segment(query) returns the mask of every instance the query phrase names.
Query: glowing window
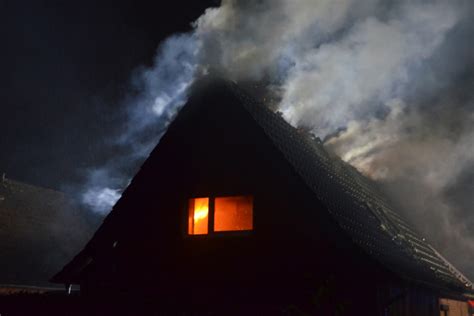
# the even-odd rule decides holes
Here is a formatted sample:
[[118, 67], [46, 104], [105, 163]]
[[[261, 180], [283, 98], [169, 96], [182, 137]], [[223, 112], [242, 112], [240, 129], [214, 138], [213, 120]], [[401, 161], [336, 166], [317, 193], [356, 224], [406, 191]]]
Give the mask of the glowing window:
[[193, 235], [208, 234], [208, 226], [209, 204], [209, 198], [194, 198], [189, 200], [188, 219], [188, 234]]
[[225, 231], [236, 231], [253, 230], [253, 200], [252, 196], [236, 196], [232, 197], [215, 197], [214, 222], [214, 231], [218, 232]]
[[[253, 229], [253, 196], [232, 196], [230, 197], [222, 197], [210, 198], [206, 197], [200, 198], [190, 198], [188, 208], [188, 235], [204, 235], [210, 233], [217, 232], [215, 233], [230, 231], [248, 231]], [[214, 224], [209, 230], [209, 224], [211, 218]]]

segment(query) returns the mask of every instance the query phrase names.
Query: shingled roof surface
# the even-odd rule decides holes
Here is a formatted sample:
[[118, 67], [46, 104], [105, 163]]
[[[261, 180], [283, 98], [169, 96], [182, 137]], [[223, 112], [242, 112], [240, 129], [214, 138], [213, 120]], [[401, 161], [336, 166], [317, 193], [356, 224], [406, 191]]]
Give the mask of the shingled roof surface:
[[[474, 289], [471, 282], [450, 264], [395, 211], [374, 182], [364, 176], [353, 167], [327, 152], [319, 139], [288, 124], [281, 115], [272, 111], [265, 105], [255, 100], [234, 83], [225, 80], [207, 79], [206, 83], [198, 84], [198, 89], [224, 89], [232, 96], [238, 99], [240, 103], [248, 112], [316, 196], [326, 207], [337, 222], [356, 244], [360, 246], [365, 252], [402, 277], [435, 287], [465, 293], [472, 293]], [[62, 282], [66, 280], [76, 282], [78, 275], [90, 258], [89, 252], [95, 238], [99, 238], [101, 227], [87, 247], [81, 252], [53, 278], [53, 282]], [[105, 220], [103, 226], [110, 224], [115, 212], [113, 210]]]
[[274, 144], [283, 154], [308, 186], [324, 204], [339, 224], [351, 237], [353, 241], [388, 268], [402, 276], [438, 287], [468, 292], [473, 292], [473, 284], [460, 272], [445, 259], [395, 211], [374, 182], [364, 176], [353, 167], [326, 151], [320, 139], [310, 134], [295, 128], [285, 121], [279, 113], [274, 113], [266, 106], [253, 99], [235, 84], [225, 81], [225, 86], [232, 91]]
[[0, 279], [0, 284], [39, 285], [43, 286], [48, 284], [48, 279], [80, 249], [91, 235], [91, 225], [86, 221], [85, 216], [71, 203], [71, 199], [61, 192], [30, 185], [8, 179], [0, 179], [0, 256], [1, 260]]

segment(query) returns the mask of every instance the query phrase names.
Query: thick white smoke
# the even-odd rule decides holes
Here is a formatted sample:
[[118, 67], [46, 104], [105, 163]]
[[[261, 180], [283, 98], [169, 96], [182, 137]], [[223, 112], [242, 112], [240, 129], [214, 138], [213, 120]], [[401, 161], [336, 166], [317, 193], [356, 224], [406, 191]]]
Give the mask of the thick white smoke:
[[421, 63], [430, 57], [442, 42], [446, 34], [459, 19], [457, 7], [440, 1], [404, 1], [385, 9], [386, 1], [360, 1], [302, 0], [298, 1], [224, 1], [220, 8], [211, 9], [196, 22], [198, 35], [203, 38], [205, 45], [204, 62], [216, 63], [231, 77], [237, 80], [270, 78], [277, 86], [282, 98], [280, 108], [291, 124], [308, 126], [315, 129], [319, 135], [325, 136], [340, 127], [345, 127], [350, 121], [373, 115], [389, 101], [404, 95], [404, 87], [409, 84]]
[[[459, 50], [474, 52], [474, 48], [459, 44], [459, 38], [465, 43], [471, 40], [474, 28], [469, 27], [473, 10], [469, 1], [413, 0], [388, 1], [376, 0], [223, 0], [220, 7], [208, 9], [193, 25], [195, 29], [189, 34], [171, 38], [161, 46], [153, 68], [143, 71], [138, 82], [142, 92], [130, 102], [130, 118], [128, 127], [120, 139], [121, 144], [131, 147], [137, 159], [143, 159], [154, 146], [170, 120], [185, 101], [187, 88], [200, 70], [217, 72], [239, 82], [258, 82], [265, 85], [278, 102], [277, 107], [291, 124], [308, 128], [326, 141], [326, 146], [367, 175], [380, 182], [409, 217], [428, 238], [460, 268], [473, 275], [467, 264], [474, 256], [474, 231], [468, 228], [473, 222], [471, 194], [465, 194], [465, 184], [472, 188], [474, 174], [465, 175], [474, 165], [473, 138], [474, 96], [459, 97], [453, 87], [461, 80], [461, 86], [466, 87], [466, 82], [460, 79], [464, 68], [462, 59], [456, 59]], [[91, 204], [102, 210], [108, 210], [116, 195], [110, 193], [124, 186], [92, 185], [94, 192]], [[103, 196], [111, 203], [101, 203]]]

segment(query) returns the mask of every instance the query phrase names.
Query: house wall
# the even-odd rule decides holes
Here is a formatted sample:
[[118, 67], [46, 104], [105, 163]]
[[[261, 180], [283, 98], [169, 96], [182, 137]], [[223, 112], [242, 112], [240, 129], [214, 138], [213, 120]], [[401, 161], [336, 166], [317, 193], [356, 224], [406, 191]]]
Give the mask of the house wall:
[[379, 314], [386, 316], [439, 316], [438, 294], [436, 291], [417, 284], [413, 284], [407, 281], [393, 280], [382, 285], [380, 289], [380, 300], [382, 303], [380, 306]]
[[449, 308], [448, 312], [440, 310], [439, 315], [442, 316], [469, 316], [468, 309], [468, 305], [466, 301], [462, 301], [445, 298], [440, 298], [439, 300], [439, 304], [440, 306], [444, 305], [449, 307]]

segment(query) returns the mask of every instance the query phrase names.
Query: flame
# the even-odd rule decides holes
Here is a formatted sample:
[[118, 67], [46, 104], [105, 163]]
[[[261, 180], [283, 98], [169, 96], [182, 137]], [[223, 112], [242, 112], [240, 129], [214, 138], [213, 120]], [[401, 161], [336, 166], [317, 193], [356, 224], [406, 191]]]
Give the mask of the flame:
[[205, 198], [196, 198], [190, 199], [189, 208], [189, 214], [188, 233], [192, 235], [201, 234], [208, 234], [208, 226], [209, 204], [209, 198]]
[[197, 205], [194, 211], [194, 219], [195, 223], [203, 219], [206, 219], [208, 216], [208, 206], [206, 205], [207, 204]]

